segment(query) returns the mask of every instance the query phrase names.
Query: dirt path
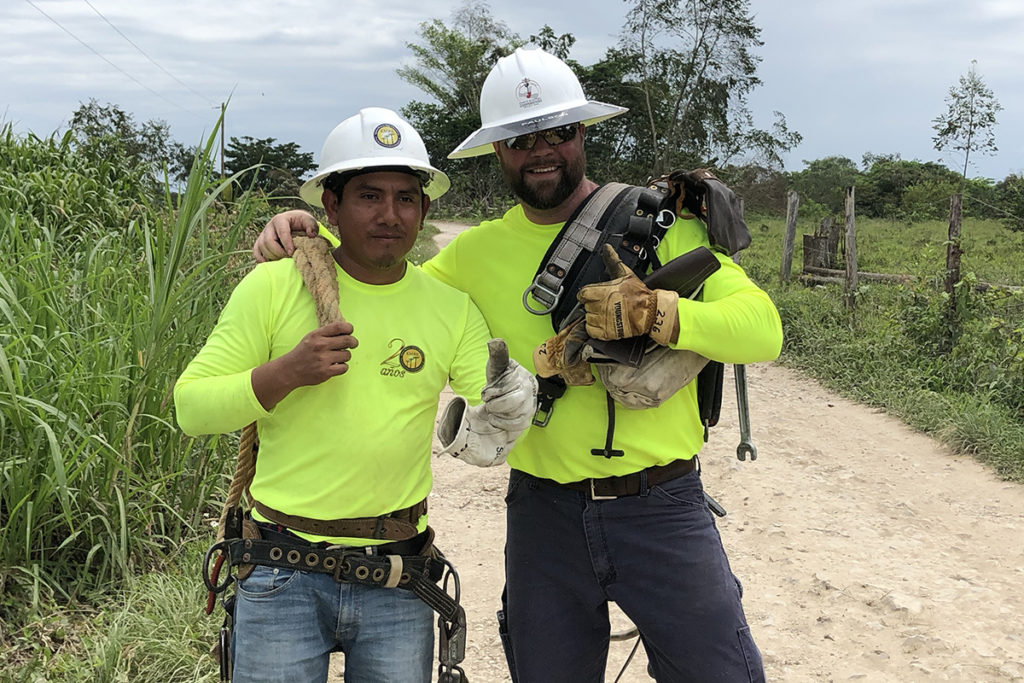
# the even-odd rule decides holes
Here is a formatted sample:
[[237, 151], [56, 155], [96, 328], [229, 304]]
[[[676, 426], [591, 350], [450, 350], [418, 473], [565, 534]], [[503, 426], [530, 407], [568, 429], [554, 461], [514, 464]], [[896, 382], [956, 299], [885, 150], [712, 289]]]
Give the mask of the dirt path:
[[[878, 411], [846, 401], [793, 371], [771, 363], [748, 367], [752, 430], [759, 454], [758, 461], [741, 463], [734, 457], [738, 436], [731, 379], [728, 373], [722, 420], [701, 457], [705, 487], [729, 512], [718, 524], [735, 573], [744, 583], [746, 612], [771, 681], [1024, 681], [1024, 487], [1000, 481], [971, 458], [961, 457]], [[507, 468], [477, 469], [447, 458], [435, 460], [435, 487], [431, 497], [431, 523], [438, 532], [439, 544], [460, 570], [470, 632], [464, 669], [474, 683], [509, 681], [494, 620], [503, 581], [504, 495]], [[614, 680], [633, 642], [612, 643], [608, 680]], [[642, 650], [627, 669], [622, 681], [648, 682]]]

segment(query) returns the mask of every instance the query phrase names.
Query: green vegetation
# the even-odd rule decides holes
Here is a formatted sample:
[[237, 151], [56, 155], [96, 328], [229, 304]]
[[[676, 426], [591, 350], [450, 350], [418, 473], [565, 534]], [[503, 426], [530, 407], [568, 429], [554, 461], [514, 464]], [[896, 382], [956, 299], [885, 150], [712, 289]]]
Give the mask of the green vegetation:
[[126, 681], [163, 681], [177, 683], [211, 683], [220, 680], [215, 661], [209, 653], [224, 614], [219, 605], [210, 617], [204, 613], [205, 599], [199, 577], [202, 555], [209, 540], [197, 540], [187, 545], [179, 552], [167, 557], [160, 571], [127, 575], [116, 591], [94, 595], [90, 604], [74, 608], [47, 602], [44, 610], [25, 615], [25, 620], [4, 629], [5, 659], [0, 668], [0, 680], [21, 683], [48, 681], [119, 683]]
[[[235, 176], [241, 187], [258, 189], [270, 197], [291, 198], [298, 197], [303, 177], [318, 167], [311, 152], [300, 152], [298, 144], [293, 142], [279, 143], [273, 137], [258, 139], [245, 135], [241, 138], [230, 137], [225, 153], [225, 168], [227, 173]], [[295, 206], [305, 206], [304, 202], [298, 201]]]
[[[1024, 335], [1024, 292], [999, 289], [980, 291], [973, 286], [980, 282], [1009, 285], [1024, 285], [1024, 234], [1008, 230], [996, 221], [966, 221], [963, 230], [963, 278], [951, 302], [943, 290], [947, 225], [938, 221], [909, 224], [876, 220], [857, 221], [857, 250], [859, 271], [913, 274], [918, 280], [910, 285], [860, 284], [853, 313], [845, 309], [843, 287], [835, 285], [808, 287], [796, 282], [778, 285], [784, 222], [779, 219], [749, 219], [755, 242], [742, 258], [743, 265], [771, 294], [783, 319], [785, 338], [782, 362], [815, 377], [827, 386], [859, 402], [877, 406], [946, 443], [956, 451], [976, 455], [1004, 478], [1024, 482]], [[801, 224], [797, 234], [813, 232], [812, 224]], [[800, 264], [799, 236], [794, 263]], [[951, 325], [950, 310], [955, 311], [957, 325]]]
[[952, 194], [962, 192], [964, 197], [964, 216], [981, 219], [1000, 219], [1011, 229], [1024, 230], [1024, 180], [1012, 174], [997, 184], [985, 179], [963, 180], [959, 174], [937, 163], [901, 160], [898, 155], [881, 155], [865, 154], [861, 171], [853, 161], [844, 157], [831, 157], [805, 162], [805, 170], [788, 174], [789, 187], [800, 194], [801, 214], [810, 218], [844, 213], [844, 190], [851, 185], [856, 187], [857, 216], [905, 221], [916, 221], [947, 218], [949, 209], [949, 199]]
[[[246, 197], [228, 207], [215, 201], [222, 188], [206, 181], [213, 138], [194, 164], [182, 193], [153, 203], [150, 184], [132, 166], [79, 153], [70, 134], [57, 139], [15, 138], [9, 126], [0, 131], [0, 238], [7, 247], [0, 272], [0, 534], [0, 631], [16, 630], [63, 605], [99, 604], [98, 592], [121, 588], [135, 576], [161, 568], [170, 551], [199, 529], [224, 480], [224, 459], [230, 456], [230, 439], [190, 439], [177, 431], [171, 412], [171, 386], [198, 343], [209, 331], [239, 272], [250, 261], [234, 253], [242, 233], [267, 211], [265, 203]], [[5, 652], [1, 658], [15, 667], [23, 660], [17, 652]]]
[[760, 32], [747, 0], [652, 2], [628, 0], [626, 20], [615, 46], [608, 47], [603, 58], [590, 66], [581, 64], [568, 57], [576, 38], [545, 25], [526, 41], [493, 15], [486, 4], [469, 0], [460, 6], [447, 23], [437, 18], [420, 25], [416, 42], [407, 43], [415, 62], [397, 69], [398, 76], [423, 91], [429, 98], [427, 102], [413, 101], [402, 108], [402, 113], [422, 135], [432, 161], [453, 178], [453, 189], [439, 207], [446, 217], [474, 215], [491, 217], [512, 201], [496, 167], [486, 156], [455, 161], [446, 160], [447, 154], [480, 125], [479, 102], [483, 82], [497, 59], [530, 42], [562, 58], [576, 72], [588, 98], [628, 107], [630, 112], [587, 129], [588, 173], [594, 180], [643, 183], [648, 177], [682, 167], [726, 165], [744, 157], [777, 168], [783, 154], [800, 142], [800, 134], [788, 129], [784, 115], [775, 111], [769, 127], [759, 127], [748, 107], [749, 95], [761, 84], [757, 74]]
[[991, 89], [986, 86], [982, 77], [976, 71], [976, 60], [972, 60], [968, 73], [960, 77], [958, 86], [951, 87], [946, 99], [947, 111], [932, 121], [936, 134], [933, 138], [934, 148], [939, 151], [949, 148], [963, 153], [964, 159], [961, 177], [966, 180], [971, 152], [996, 153], [994, 130], [997, 122], [996, 115], [1002, 108]]

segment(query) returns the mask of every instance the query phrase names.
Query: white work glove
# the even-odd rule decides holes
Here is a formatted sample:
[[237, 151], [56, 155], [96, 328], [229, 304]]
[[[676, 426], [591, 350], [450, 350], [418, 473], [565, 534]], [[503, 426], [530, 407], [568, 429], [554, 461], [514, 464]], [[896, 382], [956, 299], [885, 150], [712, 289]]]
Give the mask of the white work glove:
[[[645, 355], [640, 367], [636, 368], [614, 362], [603, 362], [593, 364], [606, 390], [617, 403], [631, 409], [641, 409], [657, 407], [696, 378], [708, 361], [705, 357], [689, 350], [676, 350], [661, 346], [657, 346]], [[589, 358], [591, 346], [584, 347], [583, 358]]]
[[503, 463], [509, 451], [517, 439], [530, 425], [536, 410], [536, 397], [537, 387], [535, 377], [515, 361], [509, 358], [506, 343], [501, 339], [492, 339], [488, 344], [489, 355], [486, 372], [487, 384], [481, 392], [482, 405], [470, 406], [464, 397], [457, 396], [446, 406], [438, 425], [437, 434], [442, 446], [441, 454], [447, 454], [474, 465], [487, 467]]

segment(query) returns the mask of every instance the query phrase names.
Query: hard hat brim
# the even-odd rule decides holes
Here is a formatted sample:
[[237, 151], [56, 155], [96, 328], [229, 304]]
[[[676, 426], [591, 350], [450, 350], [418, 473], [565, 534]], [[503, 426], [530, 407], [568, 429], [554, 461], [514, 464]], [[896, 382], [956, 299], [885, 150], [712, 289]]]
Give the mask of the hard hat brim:
[[335, 172], [354, 171], [366, 169], [371, 172], [374, 167], [382, 166], [382, 159], [386, 160], [386, 166], [407, 166], [412, 169], [426, 172], [431, 179], [422, 187], [424, 192], [431, 200], [435, 200], [450, 189], [451, 183], [449, 177], [443, 172], [412, 157], [379, 157], [348, 160], [323, 170], [302, 185], [299, 192], [300, 198], [308, 204], [315, 207], [324, 208], [321, 199], [323, 189], [320, 182]]
[[566, 109], [562, 109], [551, 112], [537, 112], [537, 115], [524, 120], [496, 124], [482, 127], [469, 136], [448, 155], [449, 159], [466, 158], [484, 155], [493, 151], [493, 143], [528, 133], [541, 131], [573, 123], [583, 123], [586, 127], [627, 112], [627, 108], [596, 101], [589, 101], [584, 104]]

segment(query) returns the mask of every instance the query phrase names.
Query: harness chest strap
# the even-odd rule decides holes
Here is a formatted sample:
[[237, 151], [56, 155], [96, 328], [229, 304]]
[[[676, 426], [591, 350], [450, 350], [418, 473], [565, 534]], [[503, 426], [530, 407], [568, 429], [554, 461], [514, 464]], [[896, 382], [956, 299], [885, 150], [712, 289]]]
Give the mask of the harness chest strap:
[[427, 498], [415, 504], [377, 517], [369, 517], [325, 520], [287, 514], [274, 509], [258, 501], [254, 501], [254, 508], [263, 516], [272, 522], [296, 531], [328, 537], [367, 538], [399, 541], [413, 537], [418, 533], [417, 524], [420, 518], [427, 510]]
[[[583, 252], [595, 252], [603, 234], [598, 228], [599, 221], [611, 204], [629, 186], [619, 183], [608, 183], [595, 191], [573, 219], [568, 221], [561, 232], [558, 240], [530, 287], [523, 294], [523, 305], [531, 312], [538, 314], [550, 313], [558, 304], [564, 292], [563, 282], [571, 267]], [[544, 309], [534, 309], [529, 306], [527, 297], [531, 296], [544, 305]]]

